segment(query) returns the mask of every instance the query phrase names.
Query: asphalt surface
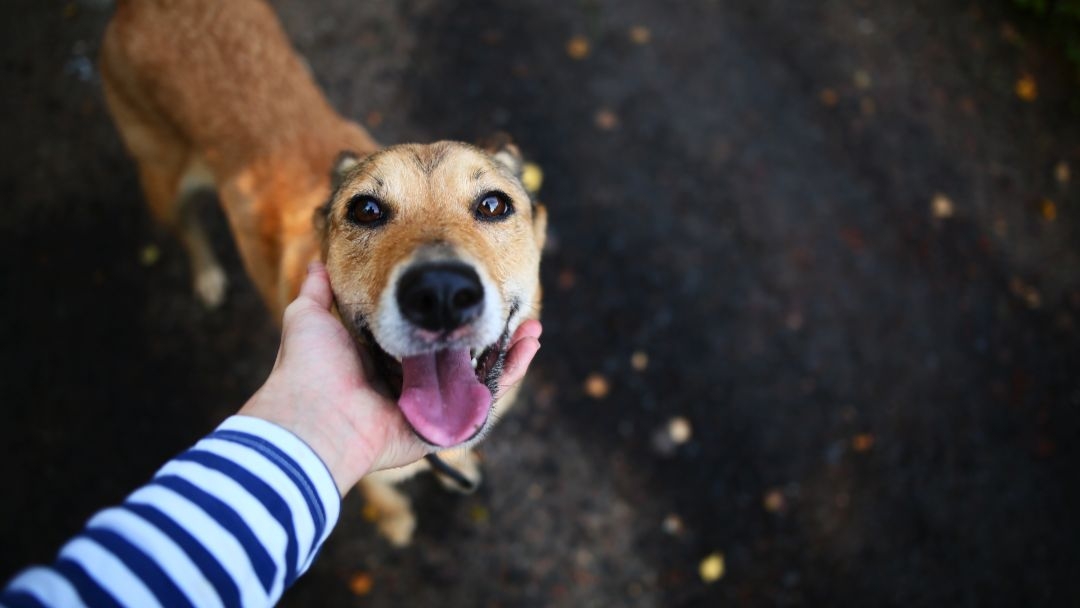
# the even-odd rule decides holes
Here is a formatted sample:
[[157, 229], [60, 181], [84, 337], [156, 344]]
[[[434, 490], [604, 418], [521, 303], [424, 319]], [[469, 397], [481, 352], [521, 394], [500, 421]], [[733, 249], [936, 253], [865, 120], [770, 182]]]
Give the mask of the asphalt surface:
[[[484, 445], [486, 485], [471, 497], [445, 493], [428, 477], [407, 483], [421, 515], [415, 544], [395, 551], [373, 533], [353, 495], [319, 561], [283, 600], [292, 606], [866, 606], [1065, 606], [1079, 602], [1080, 338], [1080, 119], [1068, 108], [1080, 91], [1061, 57], [1039, 45], [1029, 26], [991, 3], [743, 0], [658, 3], [643, 0], [388, 2], [274, 0], [273, 4], [334, 105], [388, 143], [450, 138], [476, 140], [505, 129], [547, 175], [541, 197], [551, 209], [551, 244], [544, 260], [544, 344], [519, 405]], [[194, 300], [180, 246], [148, 218], [134, 175], [104, 109], [93, 61], [109, 11], [100, 0], [68, 4], [13, 0], [0, 5], [3, 160], [0, 170], [0, 442], [6, 453], [0, 464], [0, 580], [28, 563], [45, 561], [96, 510], [116, 501], [241, 404], [267, 374], [278, 342], [275, 327], [241, 270], [222, 217], [209, 200], [206, 211], [234, 281], [224, 308], [206, 313]], [[722, 577], [704, 581], [698, 568], [710, 554], [724, 557]], [[671, 441], [671, 419], [691, 436], [682, 444]]]

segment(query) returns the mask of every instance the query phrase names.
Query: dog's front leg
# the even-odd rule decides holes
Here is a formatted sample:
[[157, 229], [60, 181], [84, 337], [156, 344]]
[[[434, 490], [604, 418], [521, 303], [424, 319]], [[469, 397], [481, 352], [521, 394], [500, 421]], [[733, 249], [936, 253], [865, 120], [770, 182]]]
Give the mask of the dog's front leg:
[[359, 487], [366, 502], [365, 510], [370, 513], [379, 532], [383, 536], [392, 544], [398, 547], [403, 547], [410, 544], [416, 525], [416, 521], [410, 499], [393, 485], [393, 481], [385, 478], [377, 473], [360, 480]]

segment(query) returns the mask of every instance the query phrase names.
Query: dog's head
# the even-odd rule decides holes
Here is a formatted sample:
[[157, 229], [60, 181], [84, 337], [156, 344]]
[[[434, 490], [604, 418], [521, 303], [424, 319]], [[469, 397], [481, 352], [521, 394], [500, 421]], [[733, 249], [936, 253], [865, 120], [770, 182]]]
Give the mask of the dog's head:
[[361, 159], [344, 154], [333, 171], [334, 191], [318, 222], [322, 229], [324, 254], [340, 317], [357, 338], [366, 341], [374, 353], [377, 367], [392, 389], [400, 386], [399, 407], [421, 440], [441, 448], [477, 440], [492, 423], [493, 400], [511, 334], [523, 320], [536, 316], [539, 299], [539, 265], [546, 227], [546, 210], [532, 200], [520, 181], [521, 157], [509, 142], [487, 151], [459, 142], [439, 142], [427, 145], [408, 144], [387, 148]]

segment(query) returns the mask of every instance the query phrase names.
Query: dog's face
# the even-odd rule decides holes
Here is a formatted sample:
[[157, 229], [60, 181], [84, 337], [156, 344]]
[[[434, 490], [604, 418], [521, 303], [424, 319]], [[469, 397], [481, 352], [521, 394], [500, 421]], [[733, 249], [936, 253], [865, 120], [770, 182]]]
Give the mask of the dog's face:
[[536, 316], [539, 297], [539, 266], [546, 225], [545, 209], [531, 201], [520, 180], [520, 156], [511, 144], [491, 153], [459, 142], [440, 142], [428, 145], [403, 145], [387, 148], [361, 160], [344, 157], [335, 171], [335, 189], [322, 218], [324, 253], [340, 316], [354, 334], [370, 343], [381, 372], [394, 389], [400, 384], [399, 406], [419, 437], [433, 446], [447, 447], [477, 440], [490, 426], [493, 398], [511, 334], [524, 319]]

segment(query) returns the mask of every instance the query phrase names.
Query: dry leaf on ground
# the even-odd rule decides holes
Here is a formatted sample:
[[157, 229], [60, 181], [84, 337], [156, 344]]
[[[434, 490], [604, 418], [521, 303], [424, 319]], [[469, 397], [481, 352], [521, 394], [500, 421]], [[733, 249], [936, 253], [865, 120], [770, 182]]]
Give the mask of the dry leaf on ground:
[[723, 554], [719, 552], [715, 552], [703, 559], [699, 566], [699, 574], [702, 580], [707, 583], [712, 583], [720, 579], [724, 576], [726, 568]]

